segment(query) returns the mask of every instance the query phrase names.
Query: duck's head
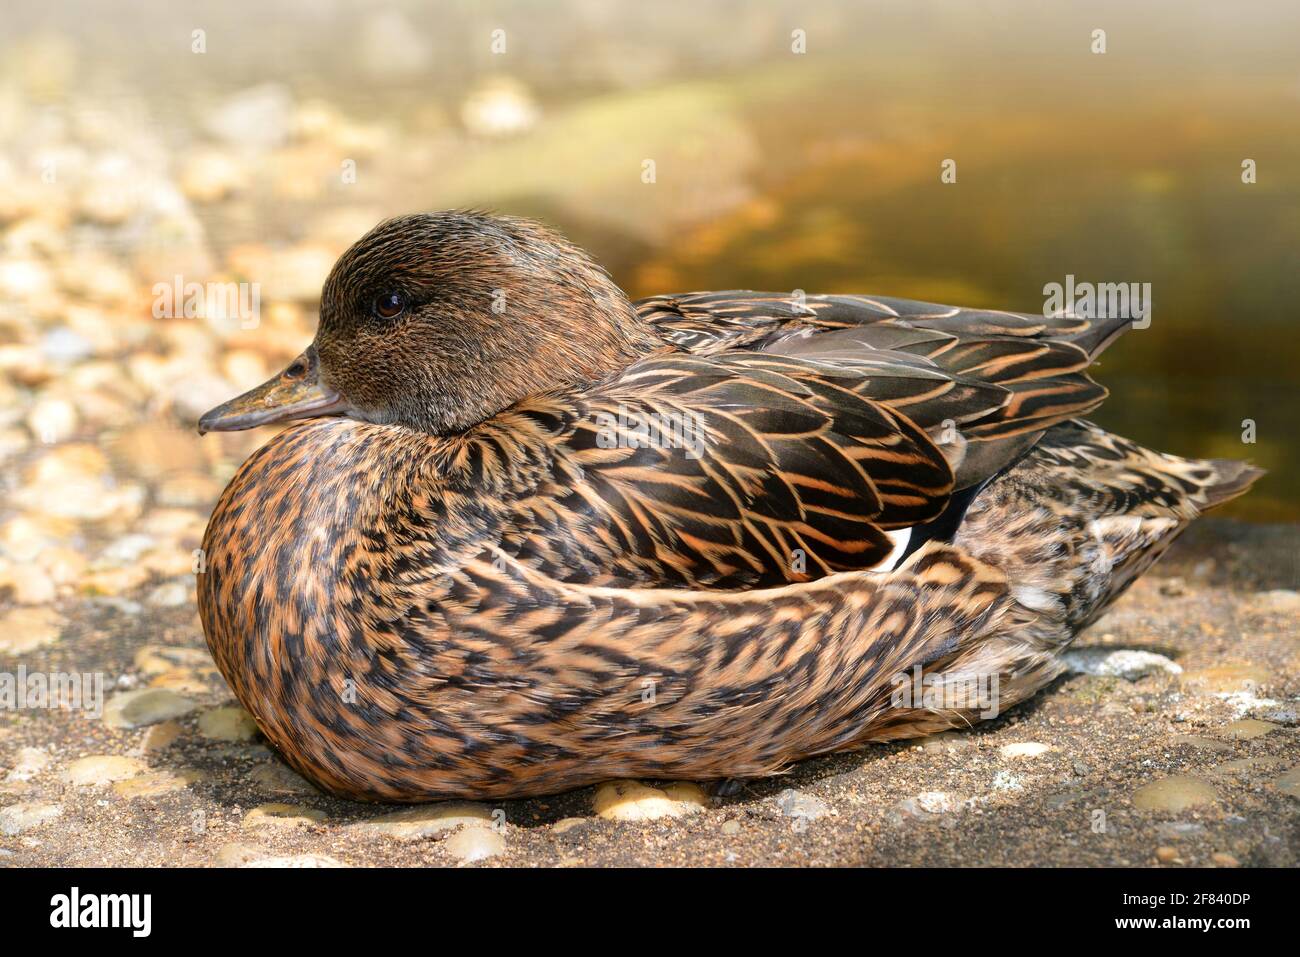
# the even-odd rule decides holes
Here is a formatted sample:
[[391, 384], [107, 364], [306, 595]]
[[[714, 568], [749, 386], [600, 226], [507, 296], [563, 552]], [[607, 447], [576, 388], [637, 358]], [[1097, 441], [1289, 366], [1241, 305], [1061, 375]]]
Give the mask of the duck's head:
[[199, 432], [239, 430], [294, 418], [337, 414], [439, 434], [461, 431], [532, 394], [599, 381], [660, 345], [611, 278], [580, 249], [539, 223], [472, 212], [445, 212], [398, 217], [379, 224], [341, 256], [323, 286], [318, 332], [312, 345], [280, 374], [260, 386], [206, 413], [199, 421]]

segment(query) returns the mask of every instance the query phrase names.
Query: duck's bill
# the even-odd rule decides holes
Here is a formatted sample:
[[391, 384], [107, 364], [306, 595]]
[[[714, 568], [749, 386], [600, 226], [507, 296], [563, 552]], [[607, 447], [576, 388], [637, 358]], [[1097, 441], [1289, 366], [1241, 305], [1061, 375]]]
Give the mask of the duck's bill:
[[292, 362], [284, 371], [257, 387], [206, 412], [198, 421], [199, 434], [216, 431], [238, 431], [293, 419], [346, 413], [347, 405], [336, 392], [319, 382], [316, 353], [313, 346]]

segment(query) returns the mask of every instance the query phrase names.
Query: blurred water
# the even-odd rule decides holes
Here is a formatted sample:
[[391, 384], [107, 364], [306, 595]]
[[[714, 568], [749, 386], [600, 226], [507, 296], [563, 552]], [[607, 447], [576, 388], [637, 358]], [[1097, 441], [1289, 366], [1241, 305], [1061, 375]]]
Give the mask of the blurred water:
[[[0, 36], [0, 139], [17, 180], [34, 175], [28, 143], [44, 125], [105, 120], [121, 139], [102, 148], [130, 150], [174, 176], [200, 150], [219, 148], [236, 163], [242, 185], [217, 201], [190, 197], [214, 269], [236, 269], [241, 243], [341, 245], [382, 215], [468, 203], [547, 219], [596, 253], [632, 295], [710, 288], [867, 292], [1036, 313], [1047, 282], [1151, 282], [1154, 304], [1151, 328], [1131, 333], [1104, 358], [1097, 375], [1113, 392], [1096, 420], [1157, 448], [1188, 454], [1252, 458], [1271, 473], [1232, 513], [1257, 520], [1300, 519], [1297, 375], [1300, 341], [1294, 329], [1300, 220], [1300, 12], [1293, 3], [1070, 4], [1036, 3], [446, 3], [256, 2], [202, 9], [158, 1], [63, 6], [9, 2]], [[222, 132], [233, 98], [252, 89], [244, 128]], [[1256, 160], [1258, 182], [1243, 184], [1241, 162]], [[943, 160], [956, 161], [957, 182], [940, 182]], [[1091, 53], [1095, 29], [1106, 30], [1106, 53]], [[340, 162], [355, 162], [355, 182], [339, 179]], [[794, 30], [804, 31], [807, 53], [791, 51]], [[1242, 443], [1243, 420], [1255, 422], [1256, 442]], [[144, 286], [165, 278], [137, 265]], [[645, 160], [654, 160], [654, 183], [644, 182]]]

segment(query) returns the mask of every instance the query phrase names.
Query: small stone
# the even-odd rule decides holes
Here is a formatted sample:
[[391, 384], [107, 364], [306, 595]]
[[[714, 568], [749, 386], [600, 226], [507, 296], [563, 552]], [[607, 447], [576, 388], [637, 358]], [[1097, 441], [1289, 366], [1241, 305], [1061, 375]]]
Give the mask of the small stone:
[[401, 842], [419, 840], [466, 825], [492, 823], [491, 809], [485, 805], [462, 802], [451, 802], [411, 808], [387, 814], [352, 825], [359, 832], [382, 835]]
[[120, 729], [138, 728], [183, 716], [195, 710], [196, 706], [190, 699], [166, 689], [147, 688], [115, 695], [105, 706], [103, 720], [108, 727]]
[[502, 854], [505, 850], [505, 840], [497, 830], [480, 824], [472, 824], [462, 828], [445, 841], [444, 846], [448, 853], [465, 863], [471, 863]]
[[775, 797], [776, 804], [782, 815], [788, 817], [802, 818], [806, 820], [816, 820], [832, 813], [831, 809], [825, 802], [814, 796], [794, 789], [786, 788]]
[[1177, 849], [1167, 846], [1163, 846], [1156, 849], [1155, 856], [1157, 861], [1164, 864], [1181, 863]]
[[0, 654], [21, 655], [52, 644], [59, 638], [63, 624], [63, 617], [49, 607], [19, 607], [11, 610], [0, 619]]
[[953, 731], [945, 731], [918, 739], [914, 744], [925, 752], [949, 752], [967, 749], [974, 746], [974, 742], [970, 736]]
[[1195, 822], [1173, 821], [1175, 822], [1163, 822], [1156, 827], [1156, 834], [1163, 839], [1170, 840], [1180, 840], [1201, 837], [1205, 832], [1205, 825]]
[[59, 804], [31, 802], [24, 802], [0, 808], [0, 834], [7, 836], [15, 836], [61, 816], [63, 809]]
[[1256, 608], [1267, 613], [1294, 615], [1300, 614], [1300, 592], [1286, 589], [1279, 589], [1256, 594], [1252, 602]]
[[1186, 587], [1182, 579], [1178, 577], [1172, 577], [1161, 582], [1158, 589], [1161, 595], [1168, 597], [1180, 597], [1185, 595], [1187, 591]]
[[278, 856], [252, 859], [238, 865], [243, 868], [287, 868], [291, 869], [306, 868], [340, 868], [348, 866], [331, 857], [317, 854], [303, 854], [299, 855]]
[[275, 803], [267, 803], [250, 810], [243, 820], [242, 826], [248, 828], [274, 827], [284, 829], [317, 825], [326, 820], [326, 814], [318, 809], [304, 806]]
[[262, 857], [266, 853], [264, 848], [238, 842], [233, 842], [223, 845], [218, 851], [216, 857], [216, 864], [227, 867], [238, 867]]
[[40, 566], [23, 564], [9, 568], [0, 573], [0, 590], [6, 587], [12, 590], [14, 601], [21, 605], [41, 605], [51, 603], [56, 597], [56, 584]]
[[180, 175], [179, 184], [182, 191], [188, 198], [198, 203], [209, 204], [221, 201], [244, 186], [246, 177], [243, 167], [234, 157], [216, 150], [199, 150], [189, 157]]
[[149, 687], [164, 689], [183, 694], [205, 694], [209, 689], [208, 684], [193, 672], [186, 670], [174, 670], [153, 676], [149, 681]]
[[241, 708], [235, 707], [228, 707], [209, 711], [200, 716], [198, 724], [200, 733], [203, 737], [213, 740], [236, 742], [249, 741], [256, 737], [258, 730], [253, 717]]
[[191, 585], [176, 581], [170, 581], [157, 586], [146, 598], [146, 603], [156, 607], [170, 608], [179, 607], [187, 603], [190, 597]]
[[899, 802], [894, 809], [894, 818], [932, 819], [937, 816], [961, 810], [963, 803], [961, 799], [942, 791], [933, 791], [922, 793]]
[[124, 798], [156, 797], [170, 792], [182, 790], [203, 778], [202, 773], [192, 769], [158, 771], [118, 782], [113, 787], [114, 792]]
[[591, 819], [578, 817], [570, 817], [559, 820], [553, 825], [551, 830], [553, 835], [562, 835], [575, 829], [591, 823]]
[[6, 776], [6, 782], [27, 782], [39, 774], [50, 762], [51, 758], [44, 750], [32, 747], [26, 747], [19, 750], [14, 763]]
[[634, 780], [609, 781], [598, 787], [593, 799], [594, 811], [600, 818], [623, 821], [644, 821], [662, 818], [678, 818], [701, 811], [709, 805], [707, 795], [698, 786], [679, 782], [661, 789], [650, 787]]
[[1010, 759], [1023, 758], [1035, 758], [1054, 750], [1050, 745], [1034, 742], [1021, 742], [1004, 745], [999, 750], [1001, 757]]
[[150, 727], [146, 733], [141, 746], [142, 752], [151, 753], [164, 750], [177, 740], [181, 733], [181, 727], [176, 721], [164, 721]]
[[1278, 729], [1277, 725], [1253, 719], [1241, 719], [1228, 724], [1224, 729], [1224, 735], [1231, 740], [1248, 740], [1263, 736]]
[[1144, 810], [1177, 812], [1214, 803], [1218, 800], [1218, 793], [1210, 783], [1192, 776], [1179, 775], [1162, 779], [1143, 786], [1133, 794], [1133, 804]]
[[1284, 793], [1294, 798], [1300, 799], [1300, 766], [1296, 766], [1287, 772], [1273, 782], [1273, 786], [1277, 788]]
[[1211, 860], [1217, 867], [1228, 868], [1236, 868], [1240, 866], [1240, 862], [1232, 855], [1225, 852], [1216, 852], [1211, 855]]
[[76, 408], [71, 402], [61, 398], [47, 398], [37, 402], [27, 414], [26, 423], [33, 436], [39, 441], [46, 444], [62, 443], [72, 438], [77, 429], [78, 419]]
[[1136, 681], [1150, 674], [1162, 672], [1172, 674], [1180, 674], [1183, 669], [1168, 657], [1147, 651], [1128, 649], [1115, 650], [1107, 648], [1079, 648], [1066, 653], [1062, 658], [1072, 671], [1095, 676], [1119, 677], [1129, 681]]
[[1253, 691], [1268, 684], [1274, 680], [1274, 675], [1269, 669], [1256, 665], [1244, 663], [1226, 663], [1184, 673], [1180, 683], [1190, 688], [1210, 693], [1227, 693], [1247, 691]]
[[734, 836], [740, 833], [741, 829], [741, 821], [733, 819], [723, 823], [721, 827], [721, 832], [725, 835], [730, 836]]
[[996, 772], [991, 783], [991, 785], [995, 791], [1017, 791], [1023, 789], [1023, 783], [1020, 777], [1004, 769]]
[[68, 766], [63, 775], [64, 780], [69, 784], [76, 786], [99, 786], [133, 778], [147, 770], [147, 765], [138, 759], [124, 756], [112, 755], [95, 755], [79, 759]]
[[1259, 771], [1268, 772], [1280, 767], [1286, 762], [1281, 758], [1265, 756], [1255, 756], [1230, 761], [1217, 765], [1207, 773], [1217, 777], [1232, 777], [1239, 776], [1250, 778], [1256, 777]]
[[150, 675], [160, 674], [177, 669], [197, 670], [210, 672], [215, 670], [215, 665], [210, 655], [205, 649], [154, 645], [145, 645], [138, 650], [134, 657], [134, 664], [136, 668]]
[[318, 793], [316, 788], [305, 779], [280, 762], [268, 762], [255, 768], [250, 776], [253, 783], [262, 794], [304, 796]]

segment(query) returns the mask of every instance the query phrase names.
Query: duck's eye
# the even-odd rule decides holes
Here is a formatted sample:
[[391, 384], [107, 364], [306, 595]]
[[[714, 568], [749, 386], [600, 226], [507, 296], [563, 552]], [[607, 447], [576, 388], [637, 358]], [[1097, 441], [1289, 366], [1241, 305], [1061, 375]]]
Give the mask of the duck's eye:
[[405, 301], [400, 294], [393, 292], [386, 292], [376, 297], [373, 306], [375, 314], [381, 318], [388, 319], [395, 318], [405, 310]]

